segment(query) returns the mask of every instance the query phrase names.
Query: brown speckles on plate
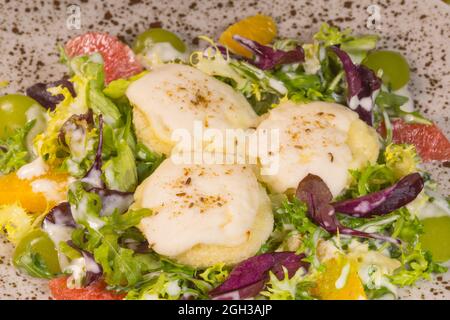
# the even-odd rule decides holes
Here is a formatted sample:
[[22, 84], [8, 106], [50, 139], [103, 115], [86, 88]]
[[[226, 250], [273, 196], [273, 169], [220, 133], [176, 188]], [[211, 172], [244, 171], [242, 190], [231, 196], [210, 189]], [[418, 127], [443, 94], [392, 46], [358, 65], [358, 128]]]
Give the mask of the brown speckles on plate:
[[[61, 0], [57, 1], [5, 0], [0, 3], [0, 42], [2, 46], [0, 61], [0, 80], [9, 80], [12, 85], [0, 90], [0, 94], [20, 91], [38, 81], [51, 81], [59, 78], [66, 72], [66, 68], [58, 63], [58, 45], [79, 34], [89, 31], [111, 32], [130, 44], [137, 34], [145, 30], [155, 21], [161, 22], [165, 27], [177, 33], [190, 45], [199, 45], [198, 35], [205, 34], [217, 38], [227, 26], [246, 16], [261, 13], [273, 16], [278, 23], [280, 34], [284, 36], [297, 37], [303, 40], [309, 40], [324, 20], [344, 28], [349, 26], [360, 33], [378, 33], [381, 37], [380, 47], [399, 51], [407, 56], [412, 72], [411, 90], [416, 104], [450, 136], [450, 109], [448, 105], [450, 98], [450, 61], [450, 8], [441, 1], [401, 0], [359, 0], [337, 0], [329, 1], [307, 0], [303, 1], [293, 0], [242, 0], [238, 1], [218, 0], [205, 1], [187, 0], [157, 1], [147, 0], [109, 1], [83, 0], [75, 1]], [[10, 264], [11, 246], [5, 243], [0, 243], [0, 299], [49, 299], [46, 280], [32, 279], [17, 273]], [[448, 274], [430, 284], [421, 284], [421, 289], [407, 289], [402, 292], [403, 298], [450, 298], [449, 287], [449, 278]], [[444, 194], [450, 194], [449, 163], [427, 165], [433, 175], [442, 185]], [[66, 11], [68, 4], [79, 3], [81, 11], [81, 30], [68, 30], [66, 26], [67, 15]], [[377, 3], [380, 7], [380, 30], [368, 30], [365, 25], [369, 16], [367, 6]]]

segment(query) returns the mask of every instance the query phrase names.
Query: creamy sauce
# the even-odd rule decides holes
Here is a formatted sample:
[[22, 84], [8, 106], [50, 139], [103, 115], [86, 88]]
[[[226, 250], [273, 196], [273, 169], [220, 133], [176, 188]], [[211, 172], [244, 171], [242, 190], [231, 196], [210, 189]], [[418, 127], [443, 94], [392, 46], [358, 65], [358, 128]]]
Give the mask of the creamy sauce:
[[393, 274], [395, 270], [401, 266], [401, 263], [397, 260], [389, 257], [389, 252], [382, 253], [377, 251], [369, 250], [367, 243], [360, 243], [354, 239], [350, 244], [348, 257], [359, 262], [358, 274], [363, 284], [370, 289], [378, 289], [384, 287], [390, 291], [394, 297], [397, 295], [397, 288], [389, 282], [388, 276]]
[[181, 289], [178, 283], [178, 280], [174, 280], [166, 284], [166, 292], [171, 296], [177, 296], [181, 293]]
[[372, 93], [372, 95], [368, 97], [364, 97], [360, 99], [357, 95], [351, 97], [350, 101], [349, 102], [349, 106], [352, 110], [356, 110], [360, 105], [364, 110], [369, 111], [372, 109], [375, 99], [379, 91], [380, 90], [377, 90]]
[[365, 97], [361, 99], [359, 103], [361, 107], [367, 111], [370, 111], [372, 108], [372, 98], [370, 97]]
[[142, 54], [138, 56], [139, 59], [144, 65], [147, 69], [151, 69], [153, 66], [168, 62], [173, 61], [178, 59], [182, 61], [186, 61], [188, 57], [188, 53], [183, 53], [175, 49], [170, 43], [166, 42], [162, 42], [158, 43], [154, 43], [150, 49], [143, 56]]
[[74, 160], [77, 161], [81, 161], [84, 156], [86, 151], [85, 138], [85, 133], [83, 129], [76, 126], [75, 124], [71, 123], [67, 129], [70, 134], [70, 139], [69, 143], [71, 154]]
[[77, 222], [80, 221], [86, 221], [92, 229], [97, 230], [104, 226], [105, 222], [99, 218], [98, 217], [94, 217], [88, 214], [87, 203], [88, 199], [84, 196], [78, 204], [78, 206], [72, 205], [71, 204], [71, 209], [73, 217]]
[[95, 169], [91, 171], [90, 170], [89, 174], [85, 177], [81, 179], [81, 181], [95, 187], [99, 187], [100, 188], [102, 186], [103, 182], [101, 178], [101, 171], [99, 170], [95, 170]]
[[270, 79], [269, 80], [269, 84], [270, 86], [281, 94], [283, 94], [281, 95], [287, 94], [287, 89], [281, 81], [278, 81], [272, 78]]
[[102, 209], [100, 213], [100, 216], [108, 216], [112, 214], [116, 208], [119, 212], [123, 212], [127, 210], [128, 206], [128, 202], [127, 202], [123, 200], [123, 196], [115, 195], [110, 195], [107, 199], [107, 201], [103, 201], [102, 204]]
[[358, 106], [360, 102], [359, 98], [355, 95], [350, 98], [349, 104], [349, 108], [352, 108], [350, 109], [355, 110]]
[[20, 179], [25, 180], [29, 180], [43, 175], [48, 171], [48, 167], [41, 157], [38, 157], [33, 161], [21, 167], [16, 173], [19, 178]]
[[71, 261], [70, 264], [65, 267], [63, 271], [66, 273], [71, 274], [67, 280], [67, 287], [71, 289], [80, 288], [81, 288], [83, 278], [85, 277], [86, 271], [85, 258], [81, 257]]
[[66, 242], [71, 239], [71, 234], [73, 230], [73, 228], [67, 226], [54, 224], [45, 220], [44, 220], [43, 224], [43, 228], [55, 245], [56, 248], [58, 248], [60, 243], [62, 242]]
[[43, 221], [42, 229], [47, 233], [49, 237], [53, 242], [58, 253], [58, 257], [59, 263], [62, 269], [69, 265], [69, 260], [64, 254], [60, 252], [59, 247], [60, 242], [66, 242], [71, 239], [71, 235], [73, 230], [73, 228], [66, 226], [52, 223], [46, 220]]
[[347, 281], [350, 271], [350, 263], [346, 263], [344, 267], [342, 268], [341, 273], [339, 277], [336, 281], [335, 284], [335, 288], [339, 290], [340, 289], [344, 288], [345, 284], [346, 286]]
[[60, 202], [64, 200], [64, 198], [60, 190], [61, 189], [58, 183], [47, 179], [38, 179], [31, 182], [32, 191], [35, 193], [42, 193], [48, 201]]

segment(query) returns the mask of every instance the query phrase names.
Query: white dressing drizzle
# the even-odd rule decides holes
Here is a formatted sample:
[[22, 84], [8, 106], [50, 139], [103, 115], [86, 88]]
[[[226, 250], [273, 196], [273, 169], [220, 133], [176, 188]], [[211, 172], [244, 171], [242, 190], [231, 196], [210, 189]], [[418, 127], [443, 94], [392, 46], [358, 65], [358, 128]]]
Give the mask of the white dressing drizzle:
[[342, 269], [339, 278], [336, 280], [335, 285], [336, 289], [342, 289], [345, 285], [347, 282], [348, 277], [350, 270], [350, 263], [347, 263]]
[[48, 166], [40, 156], [33, 161], [21, 167], [16, 173], [19, 178], [20, 179], [25, 180], [29, 180], [35, 177], [41, 176], [45, 174], [48, 170]]

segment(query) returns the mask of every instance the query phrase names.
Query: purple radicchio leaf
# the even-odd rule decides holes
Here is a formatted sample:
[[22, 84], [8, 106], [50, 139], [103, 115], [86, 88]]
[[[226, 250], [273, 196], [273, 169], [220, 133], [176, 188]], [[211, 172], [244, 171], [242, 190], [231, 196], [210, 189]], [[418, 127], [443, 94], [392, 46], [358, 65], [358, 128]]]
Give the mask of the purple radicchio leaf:
[[72, 214], [69, 202], [62, 202], [51, 209], [44, 219], [43, 224], [50, 223], [57, 225], [75, 228], [77, 227], [77, 225], [72, 215]]
[[81, 181], [89, 185], [86, 191], [95, 193], [99, 195], [102, 201], [102, 209], [99, 216], [110, 216], [116, 209], [121, 214], [126, 212], [133, 201], [133, 193], [107, 189], [106, 186], [101, 177], [102, 173], [101, 171], [102, 163], [103, 135], [103, 126], [104, 124], [102, 115], [99, 115], [99, 140], [94, 161], [91, 167]]
[[227, 280], [219, 286], [209, 292], [210, 296], [217, 300], [233, 300], [250, 298], [259, 294], [264, 287], [269, 278], [269, 271], [273, 272], [280, 280], [284, 277], [283, 267], [287, 269], [288, 275], [291, 278], [299, 268], [308, 268], [309, 264], [303, 261], [304, 255], [297, 255], [293, 252], [276, 252], [272, 253], [268, 253], [252, 257], [238, 264], [231, 272]]
[[89, 252], [85, 250], [79, 248], [70, 240], [66, 242], [66, 243], [73, 248], [82, 254], [82, 256], [85, 262], [86, 270], [85, 277], [83, 282], [83, 286], [87, 286], [92, 283], [99, 279], [102, 275], [103, 274], [103, 270], [101, 266], [95, 260], [93, 255]]
[[61, 94], [54, 95], [47, 90], [47, 89], [60, 86], [67, 88], [72, 96], [76, 98], [76, 93], [74, 89], [73, 83], [66, 78], [53, 82], [47, 83], [37, 83], [26, 89], [26, 94], [35, 100], [45, 108], [54, 111], [56, 107], [60, 102], [64, 100], [64, 96]]
[[356, 237], [371, 238], [390, 242], [399, 246], [400, 241], [381, 234], [363, 232], [346, 227], [341, 224], [337, 218], [334, 207], [330, 203], [332, 200], [332, 195], [328, 187], [320, 177], [309, 173], [299, 184], [296, 191], [296, 197], [307, 204], [308, 210], [308, 214], [312, 220], [328, 232], [332, 234], [343, 234]]
[[424, 183], [423, 179], [419, 173], [412, 173], [402, 178], [398, 182], [391, 186], [382, 190], [360, 197], [353, 199], [345, 200], [333, 203], [331, 204], [337, 212], [351, 215], [357, 217], [369, 217], [375, 215], [384, 215], [402, 207], [414, 200], [424, 187]]
[[102, 175], [101, 169], [102, 165], [102, 161], [103, 139], [103, 124], [104, 124], [102, 115], [100, 113], [99, 118], [99, 127], [98, 131], [99, 139], [95, 158], [93, 163], [91, 167], [86, 174], [81, 180], [81, 181], [90, 185], [94, 188], [106, 189], [106, 186], [101, 177]]
[[249, 61], [257, 67], [263, 70], [269, 70], [274, 68], [280, 65], [293, 63], [300, 62], [304, 62], [304, 52], [302, 47], [298, 46], [292, 50], [286, 51], [275, 49], [271, 47], [263, 45], [257, 42], [243, 37], [238, 35], [234, 35], [233, 39], [249, 50], [254, 54], [254, 59]]
[[374, 93], [381, 88], [381, 80], [377, 77], [373, 71], [362, 65], [355, 65], [347, 53], [336, 46], [331, 46], [330, 48], [337, 56], [341, 62], [345, 73], [348, 90], [347, 97], [347, 103], [350, 108], [356, 112], [357, 112], [361, 120], [365, 121], [368, 125], [372, 126], [373, 122]]

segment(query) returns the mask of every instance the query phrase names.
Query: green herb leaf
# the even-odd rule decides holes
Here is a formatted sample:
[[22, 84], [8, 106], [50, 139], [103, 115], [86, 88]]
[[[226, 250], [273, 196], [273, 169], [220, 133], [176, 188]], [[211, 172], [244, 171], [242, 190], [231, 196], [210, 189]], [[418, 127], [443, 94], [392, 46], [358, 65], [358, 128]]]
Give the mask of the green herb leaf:
[[381, 91], [377, 96], [375, 100], [376, 105], [383, 111], [386, 110], [390, 116], [399, 117], [409, 123], [416, 123], [431, 124], [431, 121], [422, 116], [419, 112], [408, 112], [401, 109], [401, 106], [407, 102], [409, 98], [402, 96], [398, 95], [384, 91]]

